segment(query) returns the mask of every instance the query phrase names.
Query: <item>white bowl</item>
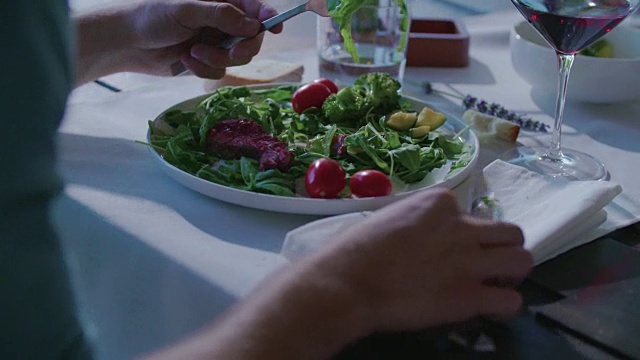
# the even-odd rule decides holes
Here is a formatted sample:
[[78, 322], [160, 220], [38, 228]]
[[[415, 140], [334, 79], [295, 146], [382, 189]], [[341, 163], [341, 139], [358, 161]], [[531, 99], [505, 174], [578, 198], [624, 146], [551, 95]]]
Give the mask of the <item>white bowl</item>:
[[[611, 103], [634, 100], [640, 98], [640, 28], [627, 26], [623, 23], [604, 36], [614, 49], [613, 58], [602, 58], [579, 55], [576, 56], [570, 75], [566, 98], [579, 101], [595, 103]], [[527, 21], [521, 21], [512, 28], [510, 36], [511, 61], [517, 73], [535, 89], [550, 92], [555, 95], [557, 91], [558, 71], [558, 62], [554, 51]]]

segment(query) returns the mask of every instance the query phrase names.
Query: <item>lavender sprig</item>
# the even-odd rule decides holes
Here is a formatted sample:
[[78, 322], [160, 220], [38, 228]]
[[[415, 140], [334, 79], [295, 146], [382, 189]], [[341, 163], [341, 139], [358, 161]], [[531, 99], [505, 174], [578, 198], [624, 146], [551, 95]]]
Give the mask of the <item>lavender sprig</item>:
[[422, 87], [426, 95], [427, 94], [438, 93], [444, 95], [455, 97], [462, 100], [462, 104], [465, 109], [470, 109], [506, 120], [514, 123], [520, 126], [523, 130], [544, 133], [548, 132], [548, 125], [508, 110], [499, 104], [495, 103], [490, 103], [484, 100], [468, 95], [464, 97], [435, 89], [430, 82], [423, 82]]

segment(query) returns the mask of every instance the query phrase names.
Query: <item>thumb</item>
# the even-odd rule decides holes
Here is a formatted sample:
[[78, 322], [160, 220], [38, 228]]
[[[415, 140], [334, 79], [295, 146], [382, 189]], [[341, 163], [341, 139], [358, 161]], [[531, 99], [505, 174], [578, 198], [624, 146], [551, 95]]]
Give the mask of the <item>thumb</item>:
[[260, 21], [254, 18], [248, 17], [244, 11], [237, 7], [229, 3], [224, 2], [206, 1], [191, 1], [183, 5], [182, 10], [175, 15], [178, 21], [184, 25], [193, 29], [209, 27], [218, 29], [223, 32], [235, 36], [250, 37], [255, 35], [259, 32], [260, 26]]

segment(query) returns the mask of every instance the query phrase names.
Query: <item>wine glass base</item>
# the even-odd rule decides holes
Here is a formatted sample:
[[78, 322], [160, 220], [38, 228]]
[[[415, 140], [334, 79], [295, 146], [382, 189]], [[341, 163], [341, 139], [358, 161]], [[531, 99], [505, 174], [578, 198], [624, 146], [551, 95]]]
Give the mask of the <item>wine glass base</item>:
[[563, 149], [561, 157], [554, 157], [549, 155], [548, 148], [538, 147], [518, 147], [508, 151], [501, 156], [501, 160], [524, 167], [532, 171], [548, 176], [570, 180], [604, 180], [608, 178], [608, 173], [604, 166], [600, 161], [589, 155], [579, 151], [568, 149]]

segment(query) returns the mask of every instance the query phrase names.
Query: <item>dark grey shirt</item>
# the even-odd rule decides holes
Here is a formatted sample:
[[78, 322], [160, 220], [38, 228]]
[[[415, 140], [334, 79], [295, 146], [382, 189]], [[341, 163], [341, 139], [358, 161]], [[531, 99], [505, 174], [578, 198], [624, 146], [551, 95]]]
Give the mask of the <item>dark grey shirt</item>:
[[89, 354], [83, 340], [81, 328], [77, 319], [66, 268], [58, 240], [49, 221], [49, 208], [52, 198], [60, 192], [62, 184], [56, 171], [54, 135], [64, 112], [66, 100], [72, 85], [71, 48], [70, 44], [71, 28], [68, 16], [68, 6], [64, 0], [22, 0], [0, 2], [0, 124], [2, 130], [0, 140], [0, 359], [18, 359], [87, 358]]

